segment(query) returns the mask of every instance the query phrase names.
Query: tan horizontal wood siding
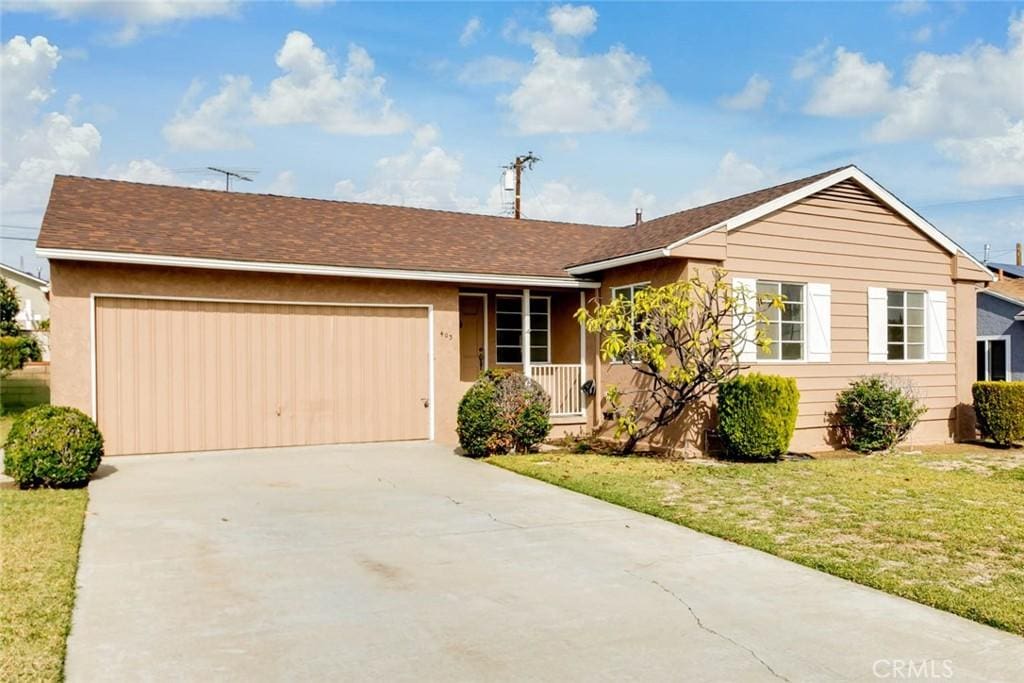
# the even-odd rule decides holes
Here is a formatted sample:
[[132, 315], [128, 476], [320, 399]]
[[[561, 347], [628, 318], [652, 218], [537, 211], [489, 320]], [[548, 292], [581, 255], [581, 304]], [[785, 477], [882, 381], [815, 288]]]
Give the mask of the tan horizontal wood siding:
[[[911, 378], [928, 410], [910, 441], [929, 444], [953, 439], [957, 400], [956, 347], [956, 318], [957, 292], [952, 279], [952, 256], [852, 181], [844, 182], [728, 234], [727, 268], [732, 276], [831, 284], [831, 363], [755, 363], [752, 370], [795, 377], [802, 396], [793, 447], [797, 449], [818, 449], [830, 446], [828, 426], [836, 394], [858, 376], [885, 373]], [[867, 287], [945, 291], [947, 295], [948, 350], [946, 362], [920, 362], [868, 363]]]
[[423, 401], [429, 396], [428, 311], [422, 307], [340, 306], [242, 303], [98, 297], [95, 303], [97, 414], [109, 454], [193, 451], [349, 442], [424, 439], [429, 437], [429, 410]]

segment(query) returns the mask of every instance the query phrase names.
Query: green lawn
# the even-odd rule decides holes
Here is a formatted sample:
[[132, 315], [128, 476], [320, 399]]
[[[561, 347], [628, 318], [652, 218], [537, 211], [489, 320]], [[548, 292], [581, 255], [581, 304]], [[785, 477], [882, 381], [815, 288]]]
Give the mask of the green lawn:
[[75, 577], [88, 493], [86, 489], [66, 490], [34, 490], [28, 491], [0, 489], [0, 630], [0, 680], [62, 680], [66, 638], [69, 631], [75, 592]]
[[916, 454], [823, 459], [761, 464], [686, 461], [594, 455], [545, 454], [488, 458], [494, 465], [663, 518], [688, 527], [778, 555], [789, 560], [1010, 631], [1024, 636], [1024, 449], [998, 450], [972, 446], [947, 446]]

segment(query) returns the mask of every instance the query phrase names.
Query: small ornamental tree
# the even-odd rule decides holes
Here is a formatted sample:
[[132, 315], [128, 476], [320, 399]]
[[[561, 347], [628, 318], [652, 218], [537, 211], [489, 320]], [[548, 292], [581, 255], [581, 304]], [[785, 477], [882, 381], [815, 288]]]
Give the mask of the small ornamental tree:
[[636, 291], [631, 299], [623, 297], [596, 306], [592, 312], [582, 308], [575, 314], [590, 333], [601, 333], [600, 351], [603, 359], [625, 361], [639, 377], [628, 390], [612, 385], [604, 397], [616, 415], [616, 438], [626, 437], [621, 451], [631, 453], [638, 443], [671, 424], [689, 408], [709, 397], [721, 383], [735, 377], [742, 368], [739, 354], [746, 341], [765, 348], [771, 343], [759, 325], [768, 320], [761, 311], [768, 306], [781, 309], [784, 301], [778, 296], [757, 296], [754, 292], [733, 290], [723, 269], [714, 269], [709, 279], [695, 278]]

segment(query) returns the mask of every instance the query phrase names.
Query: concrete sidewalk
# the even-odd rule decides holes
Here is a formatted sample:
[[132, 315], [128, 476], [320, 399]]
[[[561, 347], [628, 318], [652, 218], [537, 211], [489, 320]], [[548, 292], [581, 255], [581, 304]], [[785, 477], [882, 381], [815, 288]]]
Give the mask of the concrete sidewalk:
[[793, 564], [780, 559], [455, 455], [440, 446], [419, 443], [110, 458], [103, 477], [93, 482], [78, 576], [79, 588], [65, 670], [69, 681], [202, 680], [542, 680], [859, 681], [881, 679], [1022, 680], [1024, 639]]

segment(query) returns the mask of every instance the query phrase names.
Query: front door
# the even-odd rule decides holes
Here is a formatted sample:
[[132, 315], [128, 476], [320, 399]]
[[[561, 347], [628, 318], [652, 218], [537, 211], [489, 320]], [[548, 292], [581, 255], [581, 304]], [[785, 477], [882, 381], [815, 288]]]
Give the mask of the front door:
[[474, 382], [484, 368], [485, 353], [484, 348], [484, 307], [486, 299], [481, 296], [460, 296], [460, 377], [463, 382]]

